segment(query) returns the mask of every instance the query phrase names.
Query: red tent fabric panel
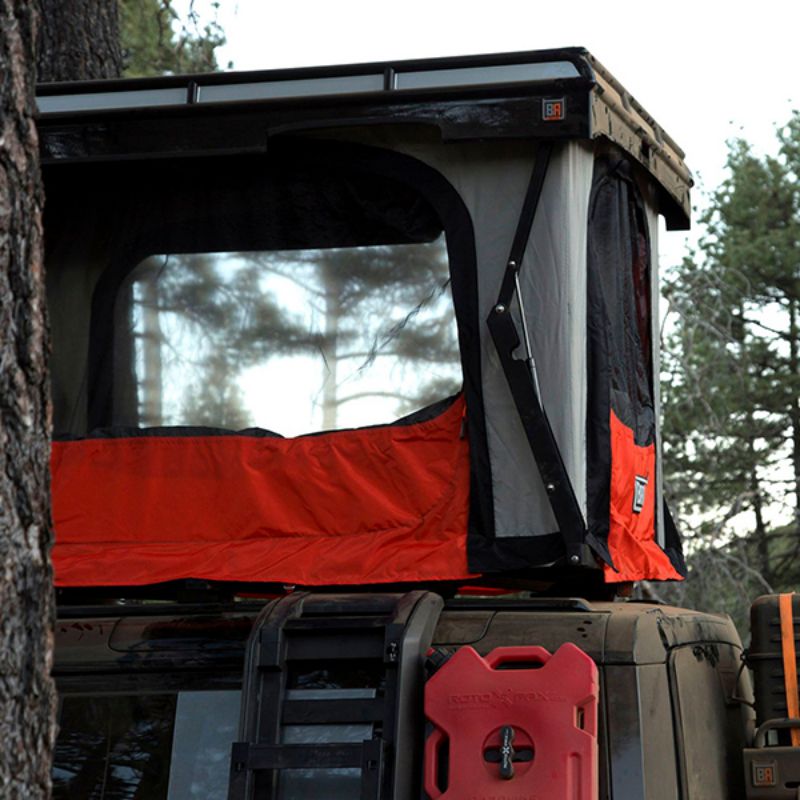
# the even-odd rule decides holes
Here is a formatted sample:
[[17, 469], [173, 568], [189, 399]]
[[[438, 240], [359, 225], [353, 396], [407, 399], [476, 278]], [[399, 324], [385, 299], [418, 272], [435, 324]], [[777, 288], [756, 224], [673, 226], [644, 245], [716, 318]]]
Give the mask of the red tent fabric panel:
[[[612, 410], [610, 417], [611, 451], [611, 478], [609, 548], [617, 572], [605, 565], [605, 581], [611, 583], [644, 580], [683, 580], [655, 539], [655, 504], [656, 500], [655, 445], [639, 446], [635, 444], [634, 433], [618, 419]], [[640, 486], [637, 497], [637, 481]]]
[[185, 578], [322, 585], [465, 579], [472, 576], [467, 569], [466, 542], [469, 495], [469, 456], [467, 439], [461, 436], [465, 404], [460, 398], [438, 417], [421, 423], [350, 430], [289, 439], [234, 436], [98, 438], [54, 443], [52, 455], [53, 510], [56, 538], [53, 555], [57, 586], [139, 585]]

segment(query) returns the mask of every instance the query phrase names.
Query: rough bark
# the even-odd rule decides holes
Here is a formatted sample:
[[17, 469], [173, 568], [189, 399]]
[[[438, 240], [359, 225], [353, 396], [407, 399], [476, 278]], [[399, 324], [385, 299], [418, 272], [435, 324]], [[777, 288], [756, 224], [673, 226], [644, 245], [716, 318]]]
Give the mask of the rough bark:
[[120, 77], [123, 65], [117, 0], [38, 0], [41, 11], [37, 61], [38, 79], [43, 82], [99, 79]]
[[36, 798], [49, 796], [50, 764], [54, 735], [54, 689], [50, 677], [53, 616], [52, 576], [49, 561], [51, 534], [49, 507], [49, 443], [50, 419], [41, 227], [42, 192], [38, 167], [37, 139], [34, 123], [34, 40], [37, 20], [34, 7], [25, 0], [0, 0], [0, 565], [0, 793], [1, 798]]

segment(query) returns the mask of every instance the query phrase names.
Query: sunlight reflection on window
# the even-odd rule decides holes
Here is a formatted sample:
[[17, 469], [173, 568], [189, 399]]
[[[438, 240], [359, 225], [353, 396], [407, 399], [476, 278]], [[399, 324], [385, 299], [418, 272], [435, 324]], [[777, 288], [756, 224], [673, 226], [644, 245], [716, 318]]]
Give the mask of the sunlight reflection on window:
[[214, 426], [235, 429], [261, 427], [289, 437], [312, 431], [386, 423], [459, 391], [461, 374], [444, 236], [430, 243], [268, 252], [159, 255], [143, 260], [130, 275], [116, 309], [117, 363], [129, 362], [129, 368], [116, 370], [115, 397], [133, 397], [128, 414], [117, 410], [117, 424]]

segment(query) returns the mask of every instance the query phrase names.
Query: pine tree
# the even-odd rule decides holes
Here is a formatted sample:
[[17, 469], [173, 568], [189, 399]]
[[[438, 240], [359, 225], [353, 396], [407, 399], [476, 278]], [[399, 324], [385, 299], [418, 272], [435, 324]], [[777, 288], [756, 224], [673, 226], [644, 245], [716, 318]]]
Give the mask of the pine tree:
[[[716, 590], [724, 583], [750, 594], [781, 586], [800, 551], [800, 207], [800, 114], [780, 131], [778, 155], [759, 157], [743, 140], [731, 143], [727, 165], [729, 176], [711, 198], [710, 206], [701, 219], [706, 231], [696, 252], [690, 254], [668, 283], [667, 296], [677, 320], [668, 338], [666, 358], [667, 378], [664, 388], [666, 478], [685, 522], [693, 521], [703, 560], [716, 556], [729, 577], [717, 575]], [[694, 570], [700, 580], [710, 572], [707, 564]]]
[[169, 74], [186, 74], [217, 71], [216, 49], [225, 43], [225, 35], [215, 17], [203, 24], [191, 13], [188, 19], [182, 19], [169, 0], [119, 0], [122, 55], [125, 77], [142, 77]]

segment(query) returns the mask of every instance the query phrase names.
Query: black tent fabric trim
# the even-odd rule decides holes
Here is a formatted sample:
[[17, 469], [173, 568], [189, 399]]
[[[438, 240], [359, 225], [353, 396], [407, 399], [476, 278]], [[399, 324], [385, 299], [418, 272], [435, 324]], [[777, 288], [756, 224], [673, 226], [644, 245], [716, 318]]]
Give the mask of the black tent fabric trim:
[[486, 537], [468, 536], [468, 553], [470, 570], [487, 574], [502, 572], [516, 572], [528, 570], [533, 567], [549, 565], [564, 559], [566, 552], [563, 538], [559, 532], [532, 537], [507, 537], [490, 539]]
[[664, 550], [676, 572], [684, 578], [688, 577], [688, 568], [685, 560], [680, 533], [665, 499], [663, 505], [664, 529]]

